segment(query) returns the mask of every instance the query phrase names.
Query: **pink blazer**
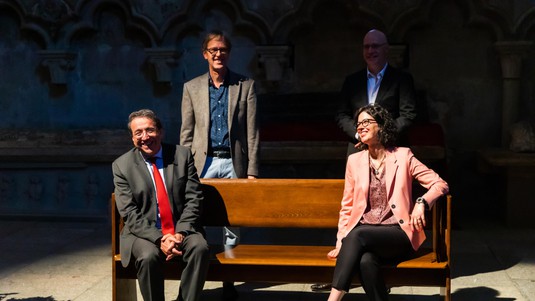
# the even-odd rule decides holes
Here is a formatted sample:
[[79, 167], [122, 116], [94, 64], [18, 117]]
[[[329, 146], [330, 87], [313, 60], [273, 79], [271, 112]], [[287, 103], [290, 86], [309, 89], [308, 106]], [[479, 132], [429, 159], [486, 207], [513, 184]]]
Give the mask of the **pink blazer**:
[[[428, 190], [423, 196], [431, 208], [437, 199], [449, 191], [448, 184], [436, 173], [417, 160], [409, 148], [399, 147], [388, 151], [384, 162], [386, 167], [385, 178], [388, 203], [397, 221], [410, 240], [414, 249], [417, 250], [425, 240], [425, 231], [418, 232], [411, 229], [409, 224], [411, 212], [414, 206], [412, 192], [413, 178]], [[336, 248], [341, 247], [341, 241], [359, 222], [366, 208], [368, 199], [370, 172], [368, 150], [349, 155], [346, 168], [345, 184], [339, 219]]]

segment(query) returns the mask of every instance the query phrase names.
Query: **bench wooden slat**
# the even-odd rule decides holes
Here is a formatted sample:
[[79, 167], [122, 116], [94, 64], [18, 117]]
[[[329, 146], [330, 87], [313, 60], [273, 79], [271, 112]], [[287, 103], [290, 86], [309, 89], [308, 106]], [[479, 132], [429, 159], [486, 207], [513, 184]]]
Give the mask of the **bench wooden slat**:
[[[306, 246], [284, 245], [240, 245], [232, 249], [219, 252], [212, 255], [211, 264], [257, 265], [292, 266], [315, 266], [330, 267], [334, 268], [336, 261], [327, 258], [326, 254], [333, 248], [328, 246]], [[428, 248], [418, 251], [418, 255], [394, 266], [400, 268], [412, 269], [416, 268], [429, 269], [438, 269], [447, 267], [447, 262], [436, 262], [432, 250]], [[114, 261], [120, 261], [121, 256], [119, 254], [114, 256]]]
[[344, 180], [338, 180], [282, 179], [264, 179], [258, 180], [236, 179], [202, 179], [205, 198], [204, 206], [204, 225], [211, 226], [229, 225], [238, 227], [327, 228], [335, 228], [338, 222], [340, 202], [344, 186]]

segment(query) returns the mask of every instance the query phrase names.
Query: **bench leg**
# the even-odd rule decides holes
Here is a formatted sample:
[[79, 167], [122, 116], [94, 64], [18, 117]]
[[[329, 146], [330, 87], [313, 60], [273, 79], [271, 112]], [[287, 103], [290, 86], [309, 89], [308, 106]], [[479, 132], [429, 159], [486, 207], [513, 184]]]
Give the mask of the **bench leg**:
[[137, 301], [137, 292], [136, 279], [115, 279], [115, 285], [113, 289], [113, 301]]
[[451, 279], [449, 276], [446, 280], [446, 286], [445, 291], [446, 289], [445, 296], [445, 301], [451, 301]]
[[444, 287], [440, 287], [440, 300], [445, 301], [451, 301], [451, 280], [448, 276], [448, 278], [446, 278], [446, 282]]

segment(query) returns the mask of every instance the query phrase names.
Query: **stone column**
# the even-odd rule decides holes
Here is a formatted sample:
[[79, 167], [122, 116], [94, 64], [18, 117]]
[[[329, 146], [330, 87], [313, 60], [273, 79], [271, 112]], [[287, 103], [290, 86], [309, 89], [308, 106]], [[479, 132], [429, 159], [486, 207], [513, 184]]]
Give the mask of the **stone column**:
[[520, 89], [522, 66], [522, 59], [528, 55], [529, 50], [534, 43], [530, 41], [503, 41], [495, 43], [495, 47], [500, 56], [502, 71], [503, 86], [502, 97], [502, 147], [508, 148], [510, 141], [510, 136], [509, 132], [513, 124], [518, 121], [520, 96]]
[[145, 51], [147, 58], [148, 63], [152, 66], [154, 81], [158, 83], [163, 83], [170, 84], [172, 81], [172, 69], [171, 67], [177, 64], [180, 57], [180, 53], [174, 49], [168, 48], [146, 48]]
[[263, 64], [264, 69], [267, 81], [278, 81], [282, 80], [285, 71], [288, 67], [289, 59], [290, 61], [291, 50], [289, 46], [281, 45], [268, 45], [264, 46], [257, 46], [256, 49], [259, 58], [259, 62]]

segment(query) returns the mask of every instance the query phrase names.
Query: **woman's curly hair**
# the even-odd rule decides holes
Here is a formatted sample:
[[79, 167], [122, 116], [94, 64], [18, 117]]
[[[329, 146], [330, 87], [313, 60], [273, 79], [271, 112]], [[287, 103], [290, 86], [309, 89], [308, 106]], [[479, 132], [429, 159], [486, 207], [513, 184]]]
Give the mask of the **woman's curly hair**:
[[[371, 104], [360, 108], [356, 113], [354, 117], [355, 123], [359, 122], [358, 121], [358, 117], [361, 113], [365, 112], [371, 116], [377, 123], [379, 127], [378, 137], [381, 144], [386, 148], [391, 148], [396, 146], [397, 136], [397, 127], [395, 122], [390, 113], [386, 109], [381, 106], [377, 104]], [[359, 150], [364, 150], [369, 147], [365, 144], [361, 143]]]

